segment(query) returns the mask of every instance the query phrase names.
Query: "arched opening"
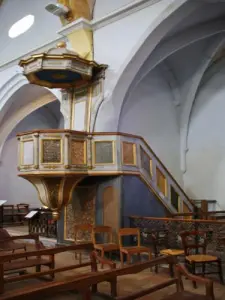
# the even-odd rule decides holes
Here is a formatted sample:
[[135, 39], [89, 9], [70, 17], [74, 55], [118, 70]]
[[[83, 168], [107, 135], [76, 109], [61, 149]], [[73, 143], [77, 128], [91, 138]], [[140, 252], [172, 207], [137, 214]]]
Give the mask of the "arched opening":
[[60, 103], [48, 90], [31, 85], [25, 85], [12, 96], [12, 105], [8, 107], [7, 113], [5, 114], [4, 118], [0, 124], [2, 149], [1, 155], [0, 174], [0, 199], [7, 200], [7, 204], [28, 203], [32, 207], [39, 207], [40, 203], [37, 192], [33, 186], [27, 181], [17, 176], [18, 172], [17, 167], [18, 162], [17, 147], [18, 149], [16, 135], [17, 133], [36, 129], [44, 129], [63, 128], [64, 124], [64, 120], [60, 110]]

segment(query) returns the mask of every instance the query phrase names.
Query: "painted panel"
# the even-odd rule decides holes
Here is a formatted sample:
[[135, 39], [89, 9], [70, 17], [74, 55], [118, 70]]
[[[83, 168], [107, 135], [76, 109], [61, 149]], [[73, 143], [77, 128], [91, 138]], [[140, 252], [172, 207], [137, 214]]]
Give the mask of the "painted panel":
[[27, 142], [23, 142], [23, 158], [22, 165], [33, 165], [34, 163], [34, 142], [32, 141], [25, 141]]
[[161, 171], [157, 168], [156, 169], [157, 185], [161, 193], [165, 196], [167, 196], [167, 181], [165, 177]]
[[60, 163], [61, 161], [61, 140], [59, 139], [48, 139], [44, 140], [43, 138], [42, 143], [42, 163]]
[[123, 165], [136, 165], [136, 145], [134, 143], [126, 142], [122, 142], [122, 155]]
[[82, 102], [77, 103], [73, 106], [75, 107], [74, 118], [74, 130], [81, 131], [85, 131], [86, 119], [86, 102], [84, 101]]
[[95, 163], [96, 164], [112, 164], [114, 163], [113, 146], [113, 142], [111, 141], [97, 141], [94, 143]]

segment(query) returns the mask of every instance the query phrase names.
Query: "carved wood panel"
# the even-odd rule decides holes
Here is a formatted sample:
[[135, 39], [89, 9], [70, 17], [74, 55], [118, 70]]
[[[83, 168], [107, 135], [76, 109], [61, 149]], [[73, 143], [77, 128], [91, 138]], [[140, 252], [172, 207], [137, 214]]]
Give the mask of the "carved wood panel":
[[86, 153], [85, 149], [86, 145], [85, 146], [85, 141], [73, 140], [71, 142], [71, 161], [72, 165], [82, 165], [86, 163]]
[[135, 165], [136, 163], [136, 145], [133, 143], [127, 142], [123, 142], [122, 145], [123, 160], [123, 164], [126, 165]]
[[42, 163], [60, 163], [61, 161], [61, 139], [47, 139], [42, 141]]

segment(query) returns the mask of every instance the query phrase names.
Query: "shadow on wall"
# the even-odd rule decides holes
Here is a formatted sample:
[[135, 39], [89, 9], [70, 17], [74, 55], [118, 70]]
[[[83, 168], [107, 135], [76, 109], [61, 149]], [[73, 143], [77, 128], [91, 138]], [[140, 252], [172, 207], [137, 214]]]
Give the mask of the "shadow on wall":
[[[18, 132], [27, 131], [39, 128], [40, 129], [47, 129], [58, 128], [63, 125], [62, 118], [61, 114], [59, 110], [59, 102], [55, 101], [49, 105], [49, 104], [37, 110], [28, 116], [19, 123], [17, 127], [13, 130], [5, 143], [1, 159], [0, 170], [0, 199], [8, 200], [8, 204], [25, 203], [29, 203], [33, 207], [39, 207], [41, 206], [36, 189], [34, 188], [32, 184], [25, 180], [17, 176], [17, 140], [16, 135]], [[52, 109], [51, 113], [55, 111], [58, 112], [51, 118], [48, 117], [48, 109]]]
[[166, 217], [166, 211], [164, 207], [154, 194], [154, 193], [149, 190], [147, 186], [143, 183], [139, 177], [133, 176], [123, 176], [123, 181], [122, 212], [123, 219], [122, 222], [122, 227], [130, 227], [129, 216], [133, 215], [149, 217]]
[[134, 92], [127, 97], [122, 108], [119, 123], [119, 131], [138, 135], [142, 136], [165, 165], [177, 181], [182, 185], [182, 173], [180, 169], [179, 159], [180, 155], [180, 139], [178, 121], [178, 113], [173, 103], [173, 98], [171, 90], [167, 82], [164, 80], [162, 72], [158, 69], [156, 69], [149, 74], [145, 79], [136, 86]]

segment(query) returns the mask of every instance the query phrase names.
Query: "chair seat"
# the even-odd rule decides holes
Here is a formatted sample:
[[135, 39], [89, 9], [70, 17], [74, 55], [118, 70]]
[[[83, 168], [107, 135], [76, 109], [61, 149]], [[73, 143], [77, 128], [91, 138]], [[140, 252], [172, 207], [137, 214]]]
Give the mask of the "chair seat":
[[95, 244], [94, 247], [96, 250], [104, 250], [105, 252], [109, 251], [118, 250], [119, 248], [117, 244], [113, 243], [107, 243], [105, 244]]
[[177, 292], [163, 298], [161, 299], [164, 300], [211, 300], [211, 298], [205, 295], [203, 295], [195, 294], [190, 292], [184, 291], [180, 291], [182, 292]]
[[184, 250], [176, 249], [164, 249], [160, 251], [160, 254], [164, 255], [168, 255], [175, 256], [184, 255]]
[[124, 247], [120, 248], [120, 251], [126, 254], [130, 253], [129, 254], [135, 253], [133, 254], [138, 253], [146, 253], [150, 252], [150, 248], [142, 246], [138, 247], [139, 246], [134, 246], [132, 247]]
[[186, 260], [190, 262], [214, 262], [218, 261], [218, 258], [215, 256], [208, 255], [202, 254], [197, 254], [195, 255], [190, 255], [185, 257]]

